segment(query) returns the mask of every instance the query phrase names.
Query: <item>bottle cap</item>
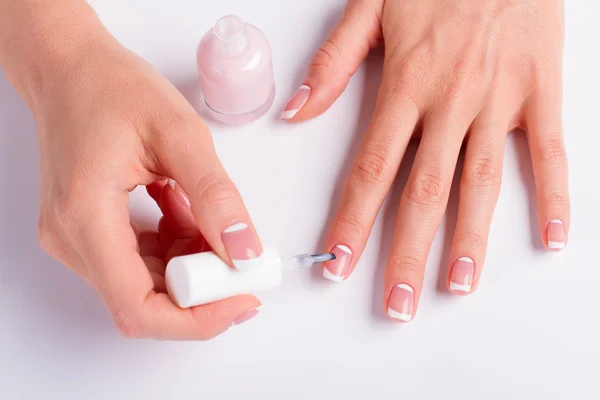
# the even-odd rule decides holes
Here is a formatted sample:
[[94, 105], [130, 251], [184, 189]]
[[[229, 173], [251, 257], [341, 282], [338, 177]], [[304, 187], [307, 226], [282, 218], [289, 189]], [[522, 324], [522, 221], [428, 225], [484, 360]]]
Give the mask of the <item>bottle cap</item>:
[[249, 294], [276, 289], [282, 282], [282, 264], [280, 256], [274, 248], [264, 248], [262, 256], [262, 263], [247, 271], [239, 271], [230, 266], [213, 252], [207, 252], [175, 257], [169, 261], [165, 273], [166, 284], [168, 292], [172, 299], [179, 307], [184, 308], [210, 303], [230, 297], [243, 294]]

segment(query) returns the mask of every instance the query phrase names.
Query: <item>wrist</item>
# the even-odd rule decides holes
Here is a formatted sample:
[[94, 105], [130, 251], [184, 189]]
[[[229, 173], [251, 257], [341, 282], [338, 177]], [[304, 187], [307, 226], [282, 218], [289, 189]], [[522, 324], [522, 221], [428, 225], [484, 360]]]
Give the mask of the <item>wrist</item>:
[[110, 37], [91, 8], [85, 1], [75, 0], [60, 2], [40, 0], [22, 0], [18, 1], [0, 0], [0, 20], [0, 62], [9, 80], [34, 113], [41, 98], [45, 97], [50, 89], [64, 82], [85, 56], [86, 50], [102, 40], [106, 41]]

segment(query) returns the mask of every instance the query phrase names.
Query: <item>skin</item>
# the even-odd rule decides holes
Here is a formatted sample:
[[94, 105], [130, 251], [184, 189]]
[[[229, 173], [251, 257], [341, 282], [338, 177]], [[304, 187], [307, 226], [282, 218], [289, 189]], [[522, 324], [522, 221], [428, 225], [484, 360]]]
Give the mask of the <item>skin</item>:
[[[250, 220], [238, 191], [227, 175], [216, 155], [209, 130], [182, 95], [160, 74], [112, 38], [85, 1], [0, 0], [0, 60], [5, 73], [32, 111], [38, 126], [41, 162], [39, 241], [44, 249], [79, 275], [99, 293], [120, 332], [126, 337], [139, 338], [205, 340], [224, 332], [236, 318], [261, 305], [254, 296], [240, 296], [207, 305], [182, 310], [173, 303], [165, 292], [164, 275], [165, 263], [172, 256], [211, 248], [230, 263], [220, 236], [223, 230], [237, 222]], [[138, 185], [146, 185], [163, 212], [158, 234], [136, 234], [130, 223], [127, 194]], [[167, 177], [179, 182], [174, 190], [164, 184]], [[187, 207], [185, 193], [189, 194], [191, 209]]]
[[[83, 0], [0, 0], [0, 63], [7, 76], [32, 111], [38, 125], [41, 159], [41, 172], [39, 241], [45, 250], [85, 279], [100, 295], [121, 333], [127, 337], [206, 340], [224, 332], [236, 318], [260, 305], [254, 296], [241, 296], [186, 310], [177, 309], [164, 291], [164, 265], [171, 256], [212, 249], [230, 263], [219, 235], [227, 226], [250, 219], [237, 190], [217, 158], [208, 129], [184, 98], [165, 78], [113, 39]], [[460, 209], [452, 255], [470, 255], [476, 262], [476, 283], [482, 266], [490, 220], [499, 188], [503, 141], [509, 129], [523, 127], [529, 138], [536, 177], [541, 232], [550, 219], [569, 220], [566, 159], [564, 154], [560, 116], [562, 36], [562, 1], [552, 0], [492, 0], [417, 1], [350, 0], [341, 22], [315, 57], [306, 82], [314, 93], [293, 121], [310, 119], [325, 111], [336, 100], [371, 47], [386, 45], [385, 66], [376, 111], [355, 164], [350, 173], [340, 209], [327, 240], [328, 247], [344, 243], [354, 251], [353, 267], [363, 250], [377, 212], [390, 186], [408, 142], [416, 130], [423, 135], [410, 179], [401, 201], [396, 235], [385, 278], [386, 298], [394, 284], [407, 281], [420, 294], [427, 252], [443, 214], [458, 153], [468, 133], [465, 172], [461, 182]], [[129, 191], [144, 184], [164, 214], [157, 232], [138, 232], [131, 226], [127, 205]], [[164, 184], [167, 177], [179, 182], [175, 190]], [[188, 193], [192, 208], [187, 208], [184, 193]]]
[[309, 99], [291, 121], [298, 122], [313, 118], [326, 111], [341, 93], [371, 48], [385, 45], [384, 69], [375, 112], [347, 180], [339, 209], [326, 241], [327, 250], [338, 244], [348, 245], [353, 254], [351, 269], [355, 266], [364, 249], [378, 211], [393, 182], [408, 143], [413, 136], [420, 136], [420, 143], [408, 182], [401, 197], [392, 248], [386, 265], [383, 306], [386, 310], [392, 288], [399, 283], [409, 284], [414, 290], [416, 303], [422, 289], [425, 265], [432, 241], [444, 215], [459, 153], [463, 145], [466, 151], [464, 169], [460, 180], [459, 209], [450, 258], [470, 257], [475, 263], [474, 290], [477, 286], [484, 261], [490, 225], [500, 188], [504, 143], [508, 132], [520, 127], [527, 135], [535, 176], [539, 227], [543, 242], [547, 243], [547, 225], [553, 219], [563, 220], [566, 236], [570, 215], [567, 175], [567, 161], [563, 144], [561, 109], [563, 30], [563, 0], [410, 0], [406, 1], [350, 0], [339, 24], [314, 57], [304, 83], [313, 89]]

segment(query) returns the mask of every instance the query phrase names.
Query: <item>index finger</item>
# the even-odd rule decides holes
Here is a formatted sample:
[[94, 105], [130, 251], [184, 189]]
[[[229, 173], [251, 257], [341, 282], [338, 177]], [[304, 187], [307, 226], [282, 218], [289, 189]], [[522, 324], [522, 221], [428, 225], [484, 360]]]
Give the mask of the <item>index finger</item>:
[[378, 96], [376, 109], [360, 149], [345, 185], [339, 209], [335, 218], [326, 242], [326, 250], [336, 253], [336, 259], [326, 263], [323, 270], [324, 277], [336, 282], [341, 282], [349, 276], [363, 251], [380, 208], [391, 186], [419, 118], [419, 110], [411, 97], [383, 84]]

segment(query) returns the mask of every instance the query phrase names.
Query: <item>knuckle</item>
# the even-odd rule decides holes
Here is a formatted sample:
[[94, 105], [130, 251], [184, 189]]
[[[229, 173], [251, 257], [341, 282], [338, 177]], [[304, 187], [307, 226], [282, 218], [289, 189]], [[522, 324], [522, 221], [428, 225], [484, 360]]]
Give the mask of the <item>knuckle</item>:
[[423, 264], [419, 258], [414, 256], [407, 255], [403, 255], [397, 257], [390, 260], [390, 268], [397, 273], [404, 275], [417, 276], [422, 275], [422, 266]]
[[414, 178], [410, 179], [403, 193], [404, 198], [409, 202], [415, 204], [432, 207], [440, 207], [443, 203], [446, 190], [446, 185], [439, 172], [434, 173], [421, 173]]
[[398, 91], [405, 87], [408, 82], [420, 81], [420, 76], [422, 73], [422, 67], [418, 61], [414, 61], [411, 57], [405, 63], [401, 64], [394, 65], [390, 67], [392, 74], [398, 79], [394, 79], [388, 82], [388, 84], [393, 86], [391, 88]]
[[386, 92], [395, 93], [413, 93], [413, 98], [417, 97], [421, 99], [422, 89], [421, 90], [423, 79], [423, 68], [421, 64], [410, 60], [398, 66], [391, 66], [389, 72], [383, 72], [386, 74], [385, 79], [382, 79], [382, 87], [384, 87]]
[[565, 191], [559, 189], [555, 189], [549, 191], [545, 193], [544, 199], [546, 204], [558, 205], [560, 206], [569, 204], [569, 197]]
[[561, 140], [557, 138], [553, 138], [545, 141], [542, 145], [539, 153], [542, 161], [550, 163], [558, 163], [563, 161], [566, 157], [565, 149]]
[[362, 221], [359, 215], [355, 213], [345, 212], [340, 215], [337, 219], [336, 227], [336, 231], [343, 232], [343, 237], [362, 238], [368, 230]]
[[126, 309], [120, 309], [113, 313], [113, 320], [120, 334], [124, 337], [130, 339], [137, 339], [145, 337], [145, 330], [142, 324], [141, 324], [139, 316], [136, 313]]
[[311, 62], [311, 67], [332, 68], [335, 66], [340, 57], [340, 51], [337, 45], [331, 39], [327, 39], [323, 44], [316, 52]]
[[385, 157], [376, 152], [365, 152], [359, 155], [352, 171], [352, 175], [360, 184], [368, 186], [372, 186], [385, 183], [389, 167]]
[[499, 173], [496, 161], [489, 157], [478, 157], [466, 166], [465, 176], [465, 183], [469, 186], [489, 187], [497, 185], [499, 182]]
[[460, 243], [464, 247], [471, 249], [481, 249], [487, 247], [487, 236], [483, 233], [479, 231], [475, 230], [471, 230], [464, 232], [456, 232], [455, 239], [456, 243]]
[[521, 66], [524, 78], [528, 79], [533, 85], [534, 93], [540, 94], [548, 92], [549, 87], [551, 87], [552, 82], [556, 82], [556, 78], [561, 76], [557, 69], [554, 60], [532, 54], [526, 54], [521, 61], [517, 61], [516, 64]]
[[227, 177], [220, 173], [216, 172], [212, 172], [205, 175], [199, 180], [195, 186], [195, 190], [199, 195], [199, 199], [202, 204], [206, 206], [209, 206], [222, 204], [236, 197], [238, 193], [233, 183]]

